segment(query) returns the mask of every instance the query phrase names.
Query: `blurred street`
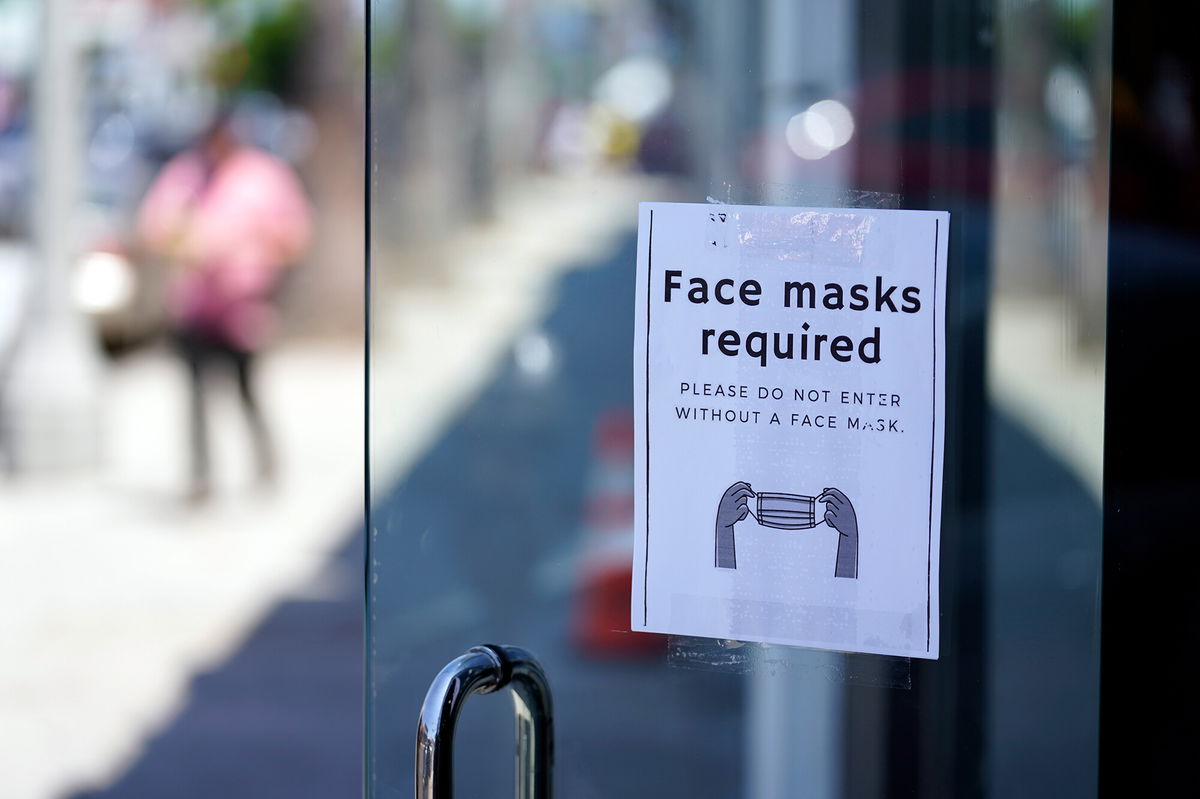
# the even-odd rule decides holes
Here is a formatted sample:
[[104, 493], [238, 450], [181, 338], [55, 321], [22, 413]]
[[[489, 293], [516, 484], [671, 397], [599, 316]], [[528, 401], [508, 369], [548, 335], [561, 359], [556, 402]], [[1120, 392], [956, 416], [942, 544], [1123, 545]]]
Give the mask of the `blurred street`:
[[[622, 237], [566, 261], [577, 265], [545, 288], [547, 303], [506, 346], [494, 372], [430, 450], [402, 480], [378, 480], [372, 535], [373, 571], [391, 575], [373, 585], [369, 614], [373, 657], [399, 666], [374, 673], [374, 704], [384, 716], [371, 725], [374, 791], [412, 783], [412, 718], [432, 678], [450, 658], [481, 642], [515, 643], [533, 650], [548, 672], [554, 697], [556, 734], [566, 744], [558, 752], [558, 787], [567, 796], [672, 795], [734, 795], [743, 777], [727, 758], [743, 745], [743, 681], [737, 673], [674, 669], [666, 657], [665, 637], [628, 633], [628, 577], [632, 554], [632, 471], [608, 473], [610, 496], [594, 495], [605, 448], [618, 448], [604, 420], [631, 418], [632, 375], [629, 365], [634, 291], [635, 236], [629, 227]], [[482, 798], [504, 793], [512, 778], [510, 702], [485, 697], [471, 702], [456, 733], [457, 746], [469, 754], [470, 767], [456, 775], [456, 795]], [[586, 580], [597, 564], [589, 563], [589, 515], [618, 512], [624, 499], [629, 550], [613, 554], [626, 579], [611, 590], [612, 615], [586, 609], [589, 597], [606, 592]], [[598, 204], [631, 215], [634, 205]], [[580, 647], [580, 636], [601, 638], [597, 644]], [[660, 690], [665, 675], [670, 675], [672, 691]], [[597, 763], [623, 764], [597, 773]], [[400, 675], [428, 675], [423, 679], [396, 679]]]

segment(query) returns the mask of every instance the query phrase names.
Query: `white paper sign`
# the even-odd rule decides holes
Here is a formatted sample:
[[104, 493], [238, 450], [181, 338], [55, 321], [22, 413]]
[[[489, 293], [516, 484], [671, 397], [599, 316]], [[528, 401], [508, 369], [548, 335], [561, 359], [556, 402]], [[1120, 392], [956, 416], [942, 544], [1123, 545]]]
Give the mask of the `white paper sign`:
[[939, 544], [943, 462], [945, 276], [949, 215], [943, 212], [643, 203], [640, 208], [635, 348], [636, 528], [631, 629], [937, 659], [939, 642]]

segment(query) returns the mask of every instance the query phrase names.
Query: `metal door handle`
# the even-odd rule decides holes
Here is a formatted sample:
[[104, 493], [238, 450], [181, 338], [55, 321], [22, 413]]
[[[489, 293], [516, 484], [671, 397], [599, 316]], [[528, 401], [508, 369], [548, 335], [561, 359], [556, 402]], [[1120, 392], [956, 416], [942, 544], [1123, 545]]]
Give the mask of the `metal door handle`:
[[415, 792], [416, 799], [448, 799], [452, 796], [453, 742], [456, 722], [467, 697], [476, 693], [489, 693], [511, 686], [516, 720], [516, 799], [550, 799], [553, 762], [553, 733], [551, 695], [543, 670], [532, 654], [518, 646], [475, 646], [445, 666], [431, 684], [423, 703], [418, 721], [416, 741]]

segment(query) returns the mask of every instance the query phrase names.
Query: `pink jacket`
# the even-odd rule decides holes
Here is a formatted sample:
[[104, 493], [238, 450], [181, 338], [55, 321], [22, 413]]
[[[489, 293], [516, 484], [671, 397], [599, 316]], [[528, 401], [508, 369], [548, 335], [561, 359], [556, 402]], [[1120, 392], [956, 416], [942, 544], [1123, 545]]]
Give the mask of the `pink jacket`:
[[287, 165], [265, 152], [243, 147], [228, 157], [208, 177], [203, 159], [195, 152], [184, 153], [171, 160], [163, 169], [144, 198], [138, 218], [138, 233], [148, 249], [171, 260], [178, 271], [169, 283], [169, 311], [174, 322], [182, 329], [212, 335], [228, 344], [248, 350], [260, 347], [274, 327], [275, 312], [270, 299], [282, 270], [304, 254], [311, 239], [311, 210], [300, 183]]

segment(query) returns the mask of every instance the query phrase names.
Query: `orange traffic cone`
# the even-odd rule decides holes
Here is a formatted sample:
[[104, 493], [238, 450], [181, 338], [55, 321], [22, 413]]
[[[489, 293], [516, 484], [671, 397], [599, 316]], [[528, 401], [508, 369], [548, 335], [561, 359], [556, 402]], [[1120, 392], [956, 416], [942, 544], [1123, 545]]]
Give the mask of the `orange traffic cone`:
[[596, 424], [593, 441], [593, 460], [583, 513], [584, 531], [576, 583], [572, 621], [572, 639], [584, 653], [594, 656], [652, 653], [661, 652], [664, 646], [663, 635], [630, 632], [630, 605], [634, 535], [633, 457], [634, 453], [634, 428], [632, 412], [626, 408], [616, 408], [603, 413]]

